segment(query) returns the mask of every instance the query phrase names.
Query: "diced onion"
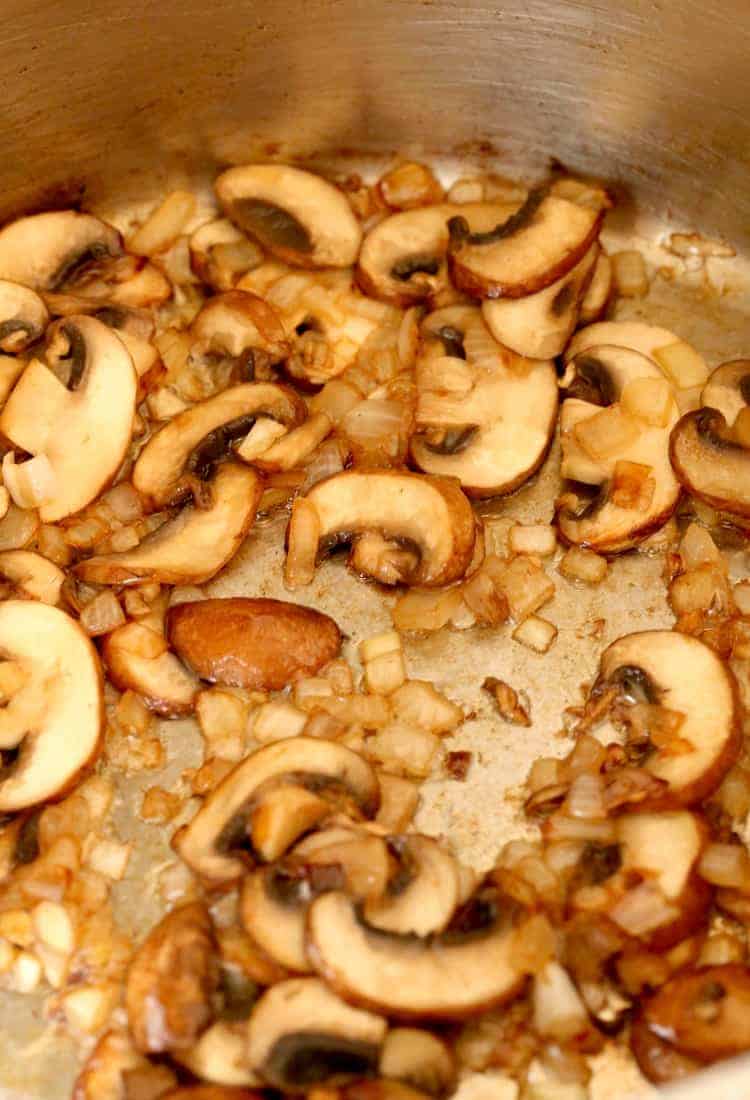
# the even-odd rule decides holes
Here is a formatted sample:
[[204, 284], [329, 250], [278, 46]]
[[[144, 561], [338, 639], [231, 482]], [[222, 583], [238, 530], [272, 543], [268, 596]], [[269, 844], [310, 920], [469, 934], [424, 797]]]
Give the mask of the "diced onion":
[[567, 971], [558, 962], [550, 961], [535, 977], [532, 995], [534, 1027], [541, 1036], [562, 1041], [570, 1040], [580, 1033], [589, 1029], [589, 1023], [587, 1011]]
[[609, 913], [610, 918], [627, 933], [634, 936], [644, 935], [670, 922], [679, 916], [679, 910], [667, 902], [658, 887], [649, 882], [644, 882], [625, 893]]
[[701, 877], [717, 886], [750, 890], [750, 857], [744, 845], [720, 843], [712, 843], [707, 846], [701, 856], [698, 869]]
[[607, 816], [604, 805], [602, 780], [598, 774], [582, 773], [573, 780], [568, 793], [565, 806], [566, 811], [571, 817], [585, 819], [602, 819]]
[[169, 194], [133, 235], [128, 244], [129, 251], [135, 255], [150, 256], [166, 250], [180, 236], [195, 211], [196, 205], [195, 196], [188, 192], [178, 190]]
[[101, 592], [82, 609], [80, 616], [80, 622], [82, 626], [90, 636], [98, 636], [107, 634], [124, 624], [126, 620], [119, 601], [112, 591], [108, 589]]
[[677, 341], [657, 349], [653, 353], [653, 357], [670, 380], [679, 389], [685, 389], [705, 384], [708, 377], [708, 368], [702, 356], [685, 341]]
[[617, 292], [623, 297], [642, 297], [647, 293], [649, 286], [648, 276], [644, 259], [641, 253], [636, 250], [629, 250], [616, 253], [611, 256], [612, 272]]
[[418, 631], [433, 632], [441, 629], [450, 621], [452, 616], [462, 603], [462, 594], [459, 586], [442, 590], [427, 590], [411, 589], [393, 606], [392, 614], [394, 624], [400, 631]]

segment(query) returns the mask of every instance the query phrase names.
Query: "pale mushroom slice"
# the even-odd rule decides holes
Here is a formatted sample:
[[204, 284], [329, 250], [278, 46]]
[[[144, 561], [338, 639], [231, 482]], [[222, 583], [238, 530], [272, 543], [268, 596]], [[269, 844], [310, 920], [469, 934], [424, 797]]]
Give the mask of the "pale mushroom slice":
[[363, 911], [365, 920], [374, 927], [383, 931], [404, 934], [411, 933], [421, 937], [444, 931], [452, 919], [459, 902], [459, 869], [456, 859], [449, 851], [432, 838], [420, 834], [389, 838], [389, 849], [397, 860], [398, 870], [390, 880], [383, 896], [366, 901]]
[[94, 216], [70, 210], [48, 212], [22, 217], [6, 225], [0, 232], [0, 277], [36, 290], [55, 290], [93, 265], [122, 256], [122, 240], [117, 230]]
[[201, 281], [220, 291], [231, 290], [245, 273], [257, 267], [262, 262], [263, 254], [258, 245], [251, 241], [227, 219], [219, 218], [202, 225], [190, 236], [189, 245], [191, 268]]
[[8, 700], [0, 713], [0, 752], [17, 752], [17, 756], [0, 770], [0, 813], [13, 813], [61, 796], [72, 787], [83, 771], [92, 764], [99, 750], [104, 726], [103, 680], [98, 657], [93, 645], [78, 624], [63, 611], [45, 604], [29, 600], [0, 602], [0, 648], [5, 658], [19, 665], [22, 685]]
[[200, 682], [180, 661], [175, 654], [166, 649], [155, 656], [149, 656], [143, 631], [154, 630], [140, 622], [128, 622], [112, 631], [103, 638], [101, 652], [110, 680], [118, 689], [136, 691], [151, 710], [165, 718], [179, 717], [193, 712]]
[[0, 590], [7, 581], [15, 598], [26, 598], [55, 606], [59, 603], [61, 590], [65, 577], [64, 572], [50, 560], [37, 552], [22, 550], [0, 551]]
[[449, 286], [446, 258], [449, 240], [448, 221], [458, 215], [476, 232], [486, 230], [512, 216], [518, 208], [518, 203], [472, 203], [468, 204], [441, 204], [400, 212], [385, 218], [369, 231], [363, 242], [357, 266], [357, 278], [365, 294], [404, 307], [434, 298]]
[[546, 187], [531, 191], [522, 207], [491, 229], [483, 232], [473, 232], [466, 218], [459, 214], [449, 220], [448, 264], [452, 280], [459, 290], [480, 299], [517, 298], [539, 292], [565, 275], [581, 260], [599, 235], [604, 210], [586, 207], [549, 193]]
[[49, 314], [43, 300], [34, 290], [15, 282], [0, 279], [0, 350], [11, 355], [23, 351], [42, 337], [49, 320]]
[[580, 329], [572, 338], [565, 352], [565, 362], [567, 363], [581, 352], [603, 345], [627, 348], [658, 362], [654, 357], [659, 350], [674, 344], [681, 342], [679, 337], [669, 329], [639, 321], [600, 321]]
[[220, 466], [210, 486], [211, 502], [209, 508], [189, 504], [146, 537], [133, 550], [97, 555], [80, 562], [74, 569], [80, 580], [95, 584], [129, 585], [145, 578], [165, 584], [201, 584], [215, 576], [237, 552], [253, 524], [262, 492], [262, 481], [252, 469], [228, 462]]
[[341, 792], [352, 798], [365, 817], [372, 817], [377, 811], [380, 795], [376, 773], [364, 759], [341, 744], [304, 737], [295, 737], [276, 742], [258, 750], [233, 769], [209, 795], [189, 825], [174, 835], [173, 844], [177, 852], [194, 871], [209, 881], [232, 881], [243, 875], [250, 852], [248, 824], [265, 784], [291, 782], [325, 797], [326, 791]]
[[47, 352], [48, 366], [34, 358], [26, 367], [0, 414], [0, 431], [11, 443], [32, 455], [46, 454], [54, 475], [55, 487], [51, 497], [39, 506], [41, 522], [53, 523], [89, 505], [114, 478], [129, 447], [135, 410], [137, 378], [131, 357], [119, 337], [103, 323], [87, 316], [70, 317], [54, 326]]
[[590, 285], [598, 262], [599, 246], [595, 241], [576, 265], [570, 271], [541, 291], [519, 298], [502, 298], [482, 303], [482, 315], [490, 331], [497, 341], [519, 354], [531, 359], [552, 359], [562, 353], [577, 324], [582, 303]]
[[661, 748], [651, 743], [641, 767], [664, 785], [662, 790], [637, 803], [639, 810], [674, 809], [692, 805], [711, 795], [737, 758], [741, 742], [738, 693], [733, 674], [712, 649], [697, 638], [673, 631], [654, 630], [629, 634], [612, 643], [602, 655], [598, 677], [593, 689], [594, 698], [614, 688], [621, 702], [628, 704], [644, 702], [657, 705], [683, 716], [678, 732], [680, 751], [673, 751], [669, 743]]
[[311, 904], [307, 928], [309, 958], [316, 970], [336, 992], [355, 1003], [405, 1019], [459, 1019], [505, 1002], [521, 990], [526, 974], [520, 951], [526, 921], [516, 905], [493, 892], [481, 891], [457, 913], [454, 923], [444, 932], [427, 938], [377, 931], [364, 920], [354, 903], [342, 892], [325, 893]]
[[156, 508], [175, 504], [191, 494], [191, 479], [208, 480], [217, 464], [232, 453], [232, 444], [245, 438], [260, 417], [272, 420], [286, 428], [294, 427], [303, 421], [306, 415], [305, 403], [289, 388], [273, 383], [247, 383], [231, 387], [179, 413], [151, 437], [140, 453], [133, 469], [132, 478], [134, 487]]
[[[227, 1100], [241, 1100], [248, 1097], [248, 1093], [236, 1092], [237, 1088], [246, 1088], [262, 1086], [262, 1082], [258, 1075], [251, 1071], [247, 1063], [247, 1023], [243, 1020], [224, 1020], [220, 1019], [209, 1026], [200, 1036], [190, 1049], [170, 1052], [170, 1057], [188, 1070], [199, 1080], [218, 1086], [227, 1086]], [[204, 1100], [222, 1100], [221, 1093], [217, 1096], [214, 1090], [213, 1094], [206, 1093]]]
[[237, 358], [250, 349], [259, 349], [265, 352], [273, 362], [283, 359], [289, 351], [286, 330], [276, 310], [262, 298], [246, 290], [235, 289], [209, 298], [192, 323], [190, 332], [195, 341], [205, 346], [209, 352], [218, 352]]
[[448, 1044], [432, 1032], [412, 1027], [395, 1027], [388, 1031], [381, 1053], [379, 1071], [384, 1078], [402, 1082], [435, 1097], [450, 1096], [455, 1085], [457, 1069], [455, 1058]]
[[[561, 472], [564, 477], [596, 489], [565, 494], [557, 503], [556, 522], [562, 538], [570, 544], [587, 546], [604, 553], [618, 553], [635, 545], [664, 524], [677, 505], [681, 489], [669, 459], [669, 434], [679, 415], [673, 391], [655, 363], [644, 354], [625, 347], [596, 345], [581, 351], [569, 361], [560, 384], [565, 388], [560, 418]], [[630, 414], [621, 401], [626, 385], [645, 381], [659, 382], [667, 398], [661, 423], [651, 423]], [[601, 413], [603, 408], [622, 413], [616, 418], [621, 437], [605, 428], [605, 449], [594, 455], [578, 440], [585, 423]], [[617, 479], [622, 469], [639, 472], [650, 491], [644, 500], [634, 490], [632, 502]]]
[[578, 322], [582, 325], [590, 325], [599, 320], [606, 310], [611, 297], [613, 280], [611, 259], [601, 246], [591, 279], [581, 302]]
[[287, 1092], [305, 1092], [313, 1086], [324, 1084], [334, 1085], [350, 1080], [376, 1076], [382, 1047], [388, 1028], [387, 1022], [382, 1016], [350, 1006], [332, 992], [318, 978], [294, 978], [278, 983], [262, 995], [254, 1007], [248, 1023], [248, 1059], [251, 1069], [260, 1075], [266, 1083]]
[[[294, 507], [287, 534], [288, 554], [303, 557], [314, 567], [317, 558], [339, 544], [353, 539], [355, 551], [359, 536], [374, 532], [408, 550], [402, 574], [378, 577], [385, 583], [403, 583], [428, 587], [444, 585], [462, 577], [471, 563], [476, 539], [476, 521], [468, 500], [454, 481], [390, 469], [346, 471], [318, 483], [302, 498], [304, 510]], [[304, 521], [310, 516], [315, 520], [313, 536]]]
[[[453, 307], [437, 311], [425, 321], [426, 332], [440, 334], [449, 356], [436, 363], [434, 359], [421, 365], [417, 373], [418, 397], [415, 419], [417, 429], [410, 442], [411, 459], [419, 469], [433, 475], [456, 478], [470, 497], [487, 497], [511, 493], [535, 473], [544, 460], [552, 440], [556, 422], [558, 391], [556, 374], [553, 362], [525, 359], [494, 341], [477, 308]], [[465, 358], [465, 367], [455, 363], [456, 358]]]
[[231, 168], [221, 174], [214, 185], [220, 203], [230, 220], [258, 241], [264, 249], [283, 260], [301, 267], [349, 267], [355, 262], [362, 237], [361, 228], [343, 192], [318, 175], [292, 166], [267, 164]]

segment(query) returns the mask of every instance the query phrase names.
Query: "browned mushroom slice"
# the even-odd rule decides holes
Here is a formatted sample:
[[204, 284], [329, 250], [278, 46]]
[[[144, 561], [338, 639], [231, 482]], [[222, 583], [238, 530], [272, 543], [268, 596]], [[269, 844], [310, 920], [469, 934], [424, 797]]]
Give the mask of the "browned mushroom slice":
[[248, 1051], [250, 1067], [269, 1084], [289, 1092], [305, 1091], [316, 1084], [336, 1084], [348, 1080], [376, 1075], [381, 1049], [387, 1030], [387, 1021], [381, 1017], [346, 1004], [316, 978], [294, 978], [276, 985], [264, 993], [254, 1007], [248, 1025]]
[[266, 599], [228, 598], [184, 603], [171, 608], [167, 617], [167, 630], [170, 641], [178, 653], [202, 679], [252, 690], [280, 690], [300, 676], [312, 675], [338, 654], [341, 644], [341, 635], [335, 621], [314, 609], [282, 601]]
[[715, 409], [705, 407], [685, 415], [675, 427], [670, 439], [670, 455], [673, 467], [681, 483], [691, 494], [715, 508], [740, 516], [750, 516], [750, 451], [733, 439], [729, 427], [723, 415]]
[[541, 291], [521, 298], [487, 301], [482, 304], [482, 316], [495, 339], [520, 355], [535, 359], [551, 359], [561, 354], [577, 324], [582, 302], [593, 277], [600, 249], [598, 243], [593, 243], [583, 257], [570, 271]]
[[541, 291], [570, 271], [583, 257], [597, 237], [604, 211], [585, 207], [555, 196], [542, 189], [531, 191], [522, 208], [487, 232], [472, 233], [467, 220], [459, 215], [450, 220], [448, 258], [451, 277], [458, 289], [479, 298], [521, 297]]
[[238, 226], [257, 240], [267, 251], [290, 263], [305, 267], [349, 267], [355, 262], [361, 241], [361, 229], [343, 192], [321, 177], [300, 169], [283, 165], [254, 165], [232, 168], [221, 174], [214, 183], [217, 196], [228, 217]]
[[158, 640], [153, 629], [138, 622], [129, 622], [106, 635], [102, 641], [102, 655], [110, 678], [114, 685], [122, 690], [131, 690], [140, 694], [147, 706], [156, 713], [166, 718], [178, 717], [194, 712], [195, 699], [200, 687], [198, 680], [181, 663], [175, 655], [167, 650], [150, 655], [149, 651]]
[[684, 716], [678, 729], [679, 751], [668, 743], [661, 748], [649, 743], [641, 768], [666, 785], [662, 791], [640, 802], [638, 809], [663, 810], [696, 804], [713, 792], [736, 759], [740, 744], [738, 698], [733, 674], [711, 648], [692, 636], [671, 631], [655, 630], [626, 635], [610, 645], [601, 657], [599, 676], [593, 689], [594, 697], [614, 687], [625, 704], [644, 702], [657, 705]]
[[144, 1053], [157, 1053], [190, 1048], [212, 1020], [214, 1013], [213, 999], [219, 985], [219, 973], [216, 943], [208, 911], [202, 903], [193, 902], [174, 909], [151, 931], [135, 955], [128, 972], [125, 999], [130, 1030], [138, 1049]]
[[122, 243], [120, 235], [113, 227], [90, 215], [69, 210], [49, 212], [22, 217], [5, 226], [0, 232], [0, 277], [33, 289], [54, 290], [81, 274], [83, 269], [122, 255]]
[[243, 290], [236, 289], [211, 297], [202, 308], [193, 322], [190, 331], [194, 339], [205, 344], [210, 351], [223, 353], [235, 357], [252, 348], [262, 349], [275, 361], [282, 359], [288, 352], [287, 335], [282, 322], [273, 307], [257, 295]]
[[440, 1097], [451, 1094], [456, 1078], [456, 1068], [454, 1056], [450, 1048], [442, 1039], [426, 1030], [408, 1027], [400, 1027], [389, 1030], [382, 1049], [379, 1070], [384, 1078], [401, 1082], [423, 1091], [431, 1096]]
[[448, 926], [459, 903], [459, 869], [455, 857], [436, 841], [428, 836], [410, 835], [389, 838], [390, 849], [397, 861], [398, 869], [389, 882], [384, 896], [366, 901], [363, 912], [365, 920], [374, 927], [383, 931], [404, 934], [412, 933], [422, 937], [442, 931]]
[[[631, 1041], [631, 1047], [643, 1072], [652, 1080], [661, 1081], [681, 1076], [686, 1068], [691, 1069], [750, 1050], [750, 969], [739, 964], [727, 964], [695, 970], [686, 970], [672, 978], [643, 1003], [636, 1043]], [[655, 1057], [649, 1036], [664, 1043], [663, 1058]], [[671, 1050], [678, 1057], [668, 1057]]]
[[351, 798], [365, 817], [373, 816], [379, 804], [379, 789], [376, 773], [363, 758], [341, 744], [304, 737], [297, 737], [274, 743], [258, 750], [240, 764], [212, 791], [188, 826], [178, 832], [173, 839], [174, 847], [191, 868], [206, 879], [219, 882], [235, 880], [243, 873], [247, 861], [242, 854], [249, 855], [248, 825], [264, 784], [291, 782], [326, 797], [326, 792], [342, 793]]
[[49, 314], [43, 300], [35, 291], [18, 283], [0, 279], [0, 351], [13, 354], [23, 351], [41, 337], [49, 321]]
[[449, 285], [446, 263], [446, 255], [449, 241], [448, 222], [451, 217], [460, 215], [474, 231], [479, 232], [507, 219], [517, 210], [518, 204], [497, 203], [439, 204], [394, 214], [380, 221], [365, 237], [358, 261], [357, 278], [367, 295], [403, 306], [433, 298]]
[[314, 901], [308, 915], [308, 953], [314, 967], [332, 988], [351, 1001], [406, 1019], [459, 1019], [501, 1003], [512, 997], [522, 986], [526, 974], [519, 950], [525, 923], [516, 906], [493, 892], [479, 892], [458, 914], [444, 933], [422, 939], [411, 935], [403, 936], [375, 929], [364, 920], [353, 903], [343, 892], [328, 892]]
[[133, 486], [157, 508], [175, 503], [190, 492], [189, 477], [208, 480], [217, 464], [232, 453], [232, 444], [246, 437], [258, 417], [265, 417], [290, 428], [301, 423], [306, 413], [303, 401], [290, 388], [271, 383], [248, 383], [232, 387], [187, 409], [170, 420], [166, 426], [152, 436], [141, 452], [133, 469]]
[[190, 504], [148, 536], [135, 549], [95, 556], [79, 563], [74, 569], [81, 580], [96, 584], [133, 584], [145, 577], [162, 583], [175, 584], [201, 584], [215, 576], [238, 550], [253, 523], [262, 492], [262, 485], [255, 471], [232, 463], [225, 463], [219, 469], [210, 487], [212, 504], [204, 509]]
[[29, 363], [0, 414], [0, 430], [14, 445], [33, 455], [46, 454], [54, 473], [55, 489], [39, 509], [42, 522], [55, 522], [87, 506], [112, 481], [129, 447], [136, 400], [137, 378], [131, 357], [120, 340], [106, 325], [88, 316], [66, 318], [52, 329], [47, 354], [49, 367], [36, 359]]
[[288, 530], [287, 584], [301, 583], [290, 576], [290, 563], [302, 561], [312, 571], [319, 556], [341, 543], [373, 531], [404, 545], [415, 553], [406, 564], [406, 574], [390, 581], [430, 587], [448, 584], [464, 575], [472, 559], [476, 536], [476, 522], [470, 504], [454, 481], [394, 470], [375, 469], [362, 471], [350, 470], [320, 482], [295, 504]]

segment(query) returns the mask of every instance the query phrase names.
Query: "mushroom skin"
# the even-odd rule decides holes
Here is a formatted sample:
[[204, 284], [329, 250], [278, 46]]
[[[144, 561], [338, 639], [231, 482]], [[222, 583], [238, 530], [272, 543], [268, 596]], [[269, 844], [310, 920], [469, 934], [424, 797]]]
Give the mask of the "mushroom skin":
[[[304, 499], [315, 508], [318, 522], [318, 559], [339, 543], [353, 540], [367, 532], [374, 531], [415, 551], [414, 564], [401, 579], [403, 583], [427, 587], [443, 586], [462, 577], [471, 563], [476, 539], [476, 521], [468, 500], [454, 481], [391, 469], [349, 470], [320, 482], [309, 491]], [[287, 541], [290, 554], [299, 536], [294, 511], [287, 532]]]
[[122, 240], [117, 230], [94, 216], [70, 210], [48, 212], [22, 217], [4, 226], [0, 233], [0, 278], [18, 283], [35, 290], [57, 290], [90, 265], [117, 258], [122, 255]]
[[638, 803], [640, 811], [676, 809], [692, 805], [704, 799], [715, 790], [737, 758], [741, 743], [740, 722], [741, 708], [736, 681], [731, 671], [710, 647], [695, 637], [673, 631], [653, 630], [626, 635], [612, 643], [601, 657], [599, 675], [592, 689], [594, 698], [614, 686], [626, 701], [643, 700], [659, 704], [685, 716], [678, 737], [694, 746], [693, 752], [670, 754], [668, 750], [655, 749], [640, 767], [665, 784], [663, 789]]
[[42, 337], [49, 320], [49, 313], [43, 300], [36, 292], [25, 286], [0, 278], [0, 351], [10, 354], [15, 354], [23, 351]]
[[203, 903], [195, 902], [173, 909], [151, 931], [133, 959], [127, 976], [125, 998], [129, 1028], [137, 1049], [147, 1055], [190, 1048], [212, 1021], [214, 1013], [213, 998], [219, 986], [218, 951], [209, 913]]
[[686, 413], [675, 426], [670, 437], [670, 458], [677, 477], [690, 494], [719, 510], [741, 517], [750, 517], [750, 451], [731, 438], [727, 419], [718, 409], [704, 407], [696, 411]]

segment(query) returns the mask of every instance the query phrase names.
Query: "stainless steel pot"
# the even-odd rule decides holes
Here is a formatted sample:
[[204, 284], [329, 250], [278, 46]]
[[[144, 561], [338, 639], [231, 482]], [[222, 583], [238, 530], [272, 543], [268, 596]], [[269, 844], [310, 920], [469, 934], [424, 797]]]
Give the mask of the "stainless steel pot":
[[[0, 128], [0, 219], [17, 212], [82, 200], [87, 207], [121, 214], [177, 183], [202, 188], [222, 165], [259, 159], [310, 159], [319, 165], [346, 162], [350, 153], [385, 158], [396, 152], [474, 162], [533, 178], [553, 156], [574, 169], [617, 181], [621, 197], [616, 232], [652, 239], [666, 225], [727, 237], [740, 252], [750, 247], [750, 99], [746, 83], [750, 41], [750, 6], [740, 0], [468, 0], [291, 0], [144, 1], [130, 5], [109, 0], [5, 0]], [[589, 671], [602, 644], [584, 641], [570, 628], [557, 658], [542, 668], [510, 654], [510, 671], [545, 696], [524, 746], [502, 746], [480, 722], [465, 744], [483, 749], [482, 814], [491, 816], [499, 788], [522, 779], [531, 757], [549, 748], [549, 734], [583, 669]], [[49, 1037], [41, 1041], [25, 1000], [0, 1003], [0, 1096], [64, 1100], [74, 1065], [69, 1049]], [[653, 308], [671, 311], [672, 323], [689, 339], [700, 329], [699, 344], [714, 362], [749, 351], [746, 297], [709, 314], [691, 311], [667, 287]], [[449, 647], [433, 645], [410, 655], [418, 674], [429, 676], [440, 661], [456, 692], [470, 702], [478, 673], [494, 659], [494, 644], [454, 639]], [[314, 594], [320, 606], [335, 613], [336, 601], [347, 606], [348, 629], [385, 628], [387, 621], [371, 592], [339, 577], [335, 591]], [[621, 567], [629, 588], [627, 629], [665, 616], [663, 597], [648, 594], [659, 569], [630, 561]], [[469, 844], [469, 805], [453, 790], [429, 807], [425, 827], [454, 827]], [[709, 1089], [714, 1100], [750, 1095], [748, 1068], [713, 1069], [710, 1084], [691, 1084], [685, 1098]], [[269, 564], [268, 594], [280, 596], [276, 531], [254, 546], [253, 571]], [[553, 475], [516, 499], [519, 513], [535, 519], [555, 487]], [[152, 832], [139, 850], [138, 873], [145, 883], [150, 860], [165, 857]], [[248, 590], [246, 561], [217, 584], [217, 594]], [[627, 1095], [617, 1065], [601, 1078], [596, 1097]], [[187, 739], [170, 758], [171, 778], [192, 760], [184, 757], [188, 734], [175, 723], [168, 737]], [[506, 1098], [498, 1083], [488, 1082], [460, 1095], [479, 1100]], [[588, 597], [576, 596], [560, 610], [560, 620], [579, 614]], [[138, 892], [138, 905], [148, 917], [148, 897]], [[621, 591], [606, 608], [622, 611]], [[578, 646], [573, 664], [565, 645]]]

